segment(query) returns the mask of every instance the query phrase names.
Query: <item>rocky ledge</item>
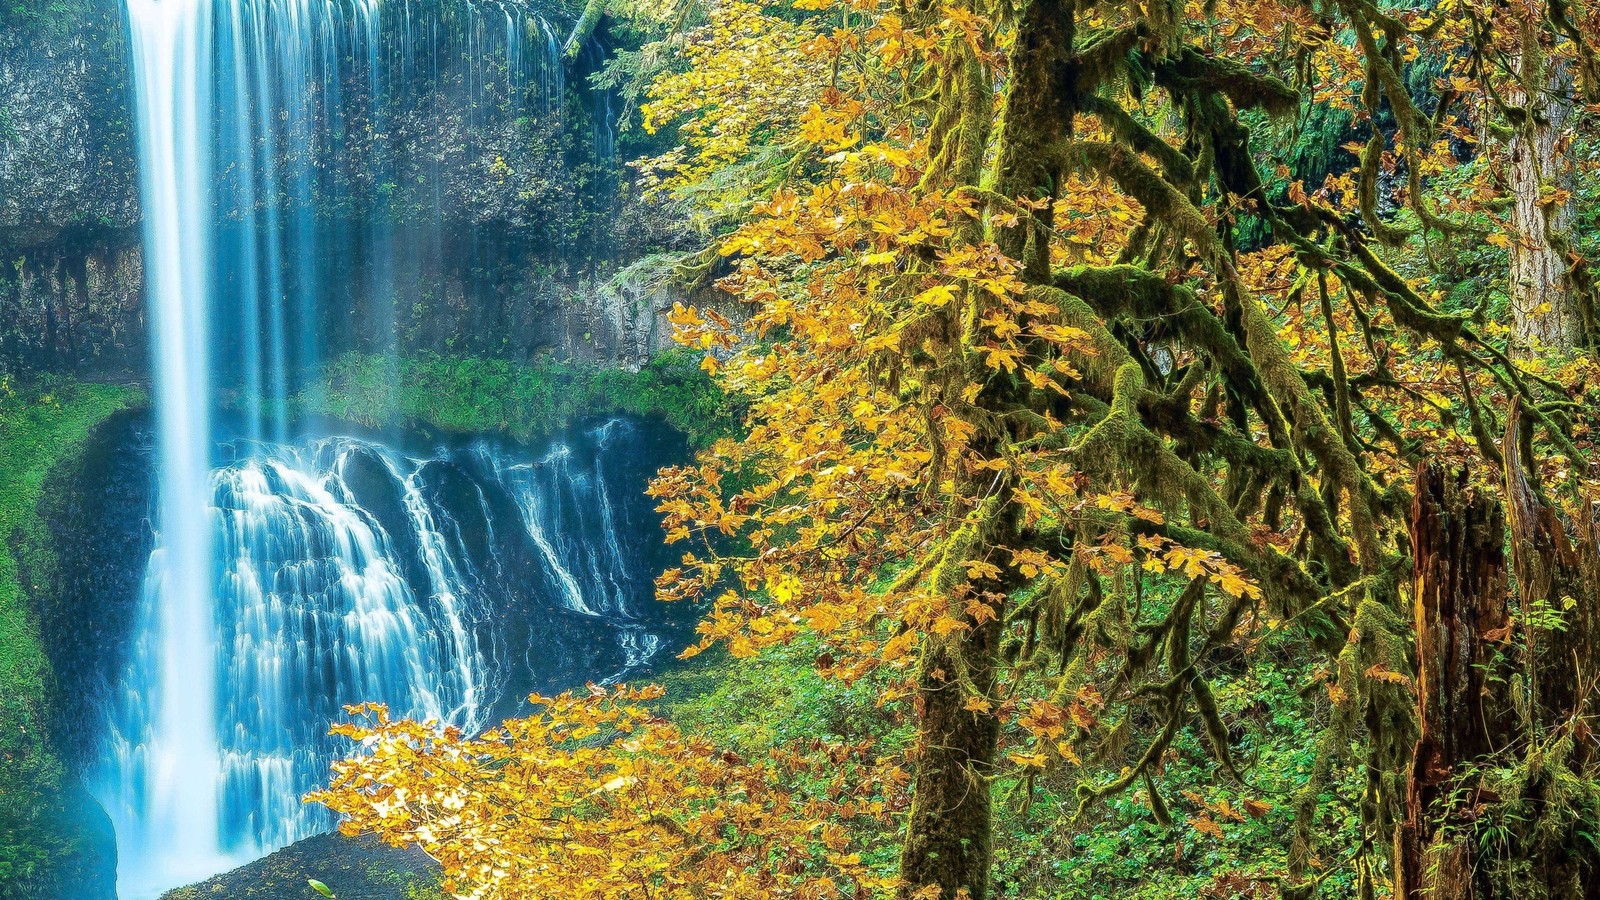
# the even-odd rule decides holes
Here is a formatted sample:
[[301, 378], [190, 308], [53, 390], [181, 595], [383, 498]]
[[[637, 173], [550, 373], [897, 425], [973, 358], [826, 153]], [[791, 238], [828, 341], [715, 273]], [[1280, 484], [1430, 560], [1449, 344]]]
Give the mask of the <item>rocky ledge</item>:
[[424, 853], [386, 847], [370, 838], [348, 839], [336, 834], [312, 837], [243, 867], [194, 885], [166, 893], [161, 900], [323, 900], [323, 896], [310, 886], [310, 879], [317, 879], [333, 891], [338, 900], [439, 900], [444, 896], [438, 887], [437, 867]]

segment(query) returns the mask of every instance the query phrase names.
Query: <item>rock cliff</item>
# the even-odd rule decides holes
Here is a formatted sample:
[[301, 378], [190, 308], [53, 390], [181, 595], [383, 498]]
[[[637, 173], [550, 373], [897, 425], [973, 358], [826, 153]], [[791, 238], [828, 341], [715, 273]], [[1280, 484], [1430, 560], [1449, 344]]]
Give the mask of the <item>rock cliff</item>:
[[[555, 78], [553, 105], [534, 114], [508, 112], [492, 81], [500, 63], [469, 57], [472, 41], [450, 42], [449, 31], [473, 28], [453, 0], [419, 4], [438, 18], [441, 45], [421, 48], [441, 61], [433, 69], [394, 79], [390, 94], [374, 102], [371, 120], [347, 122], [330, 140], [309, 148], [282, 145], [275, 154], [311, 153], [323, 170], [345, 173], [309, 194], [323, 233], [344, 236], [322, 248], [317, 289], [327, 318], [318, 324], [328, 356], [346, 349], [554, 358], [636, 367], [665, 344], [664, 313], [678, 296], [662, 278], [644, 278], [632, 263], [652, 252], [672, 249], [685, 239], [669, 216], [632, 196], [610, 98], [589, 88], [588, 79], [604, 59], [598, 44]], [[141, 378], [147, 363], [138, 185], [124, 19], [119, 0], [60, 0], [37, 10], [0, 12], [0, 370]], [[483, 116], [484, 93], [502, 114]], [[219, 218], [240, 215], [219, 198]], [[566, 13], [557, 6], [547, 13], [556, 23]], [[278, 198], [288, 211], [295, 198]]]

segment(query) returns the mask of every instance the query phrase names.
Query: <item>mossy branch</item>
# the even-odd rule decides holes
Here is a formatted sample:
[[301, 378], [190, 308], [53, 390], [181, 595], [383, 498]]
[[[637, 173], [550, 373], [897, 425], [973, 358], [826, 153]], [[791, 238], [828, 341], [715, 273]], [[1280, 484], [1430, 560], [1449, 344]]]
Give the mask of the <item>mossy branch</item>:
[[569, 64], [577, 60], [584, 46], [592, 36], [606, 10], [607, 0], [586, 0], [583, 10], [572, 31], [563, 45], [562, 58]]

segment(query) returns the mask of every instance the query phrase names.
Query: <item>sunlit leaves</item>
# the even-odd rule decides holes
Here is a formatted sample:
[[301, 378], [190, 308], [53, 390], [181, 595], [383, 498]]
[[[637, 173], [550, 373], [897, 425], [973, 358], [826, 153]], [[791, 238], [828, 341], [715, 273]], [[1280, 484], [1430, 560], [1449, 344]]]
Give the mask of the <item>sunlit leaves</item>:
[[[336, 764], [332, 784], [308, 797], [345, 815], [341, 828], [346, 834], [373, 833], [396, 846], [418, 845], [442, 865], [447, 892], [469, 898], [571, 897], [598, 900], [642, 897], [815, 900], [856, 895], [886, 886], [863, 863], [846, 824], [884, 817], [905, 781], [896, 769], [874, 763], [868, 747], [816, 744], [751, 761], [686, 736], [654, 716], [646, 704], [660, 696], [659, 689], [593, 689], [554, 698], [533, 698], [537, 712], [471, 738], [448, 726], [392, 719], [383, 706], [352, 707], [356, 721], [335, 726], [335, 733], [357, 742], [359, 756]], [[828, 786], [848, 777], [852, 790], [838, 793]]]

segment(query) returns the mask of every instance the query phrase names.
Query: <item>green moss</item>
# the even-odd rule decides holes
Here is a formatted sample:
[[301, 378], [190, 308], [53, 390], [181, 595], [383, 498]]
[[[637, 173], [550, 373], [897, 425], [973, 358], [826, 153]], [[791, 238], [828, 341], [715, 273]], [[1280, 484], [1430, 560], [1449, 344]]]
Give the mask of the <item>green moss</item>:
[[52, 35], [66, 32], [89, 12], [90, 7], [86, 0], [0, 0], [0, 27], [14, 29], [20, 33], [33, 33]]
[[75, 838], [62, 823], [71, 818], [52, 815], [63, 794], [62, 767], [48, 739], [46, 703], [50, 672], [38, 631], [38, 622], [21, 574], [46, 571], [51, 563], [47, 536], [37, 508], [50, 473], [79, 452], [94, 426], [115, 412], [141, 402], [141, 393], [134, 388], [55, 381], [22, 386], [0, 377], [0, 536], [4, 543], [0, 558], [0, 883], [23, 878], [73, 849]]
[[882, 684], [875, 679], [850, 685], [817, 674], [814, 662], [821, 650], [813, 638], [801, 638], [789, 646], [774, 649], [750, 660], [734, 660], [720, 647], [669, 667], [654, 680], [667, 690], [662, 702], [663, 713], [684, 731], [749, 754], [761, 754], [794, 741], [820, 739], [855, 741], [870, 738], [900, 747], [910, 738], [909, 728], [875, 706]]
[[327, 415], [371, 427], [420, 422], [446, 431], [466, 433], [497, 432], [525, 441], [552, 433], [583, 417], [616, 412], [659, 417], [686, 435], [697, 448], [732, 432], [736, 419], [728, 399], [700, 369], [696, 358], [682, 352], [659, 355], [638, 372], [554, 362], [516, 363], [508, 360], [428, 354], [401, 359], [350, 353], [329, 364], [323, 384], [296, 397], [297, 414]]

